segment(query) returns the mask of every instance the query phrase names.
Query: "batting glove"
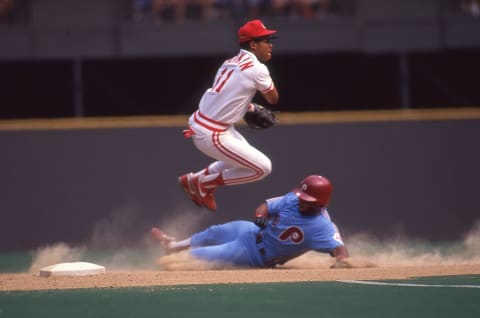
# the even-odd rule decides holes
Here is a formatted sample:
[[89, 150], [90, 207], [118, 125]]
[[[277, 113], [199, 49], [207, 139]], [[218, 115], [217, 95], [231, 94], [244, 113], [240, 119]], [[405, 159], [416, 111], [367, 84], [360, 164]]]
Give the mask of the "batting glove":
[[256, 215], [254, 221], [255, 224], [262, 229], [264, 229], [267, 225], [267, 218], [266, 218], [262, 215]]

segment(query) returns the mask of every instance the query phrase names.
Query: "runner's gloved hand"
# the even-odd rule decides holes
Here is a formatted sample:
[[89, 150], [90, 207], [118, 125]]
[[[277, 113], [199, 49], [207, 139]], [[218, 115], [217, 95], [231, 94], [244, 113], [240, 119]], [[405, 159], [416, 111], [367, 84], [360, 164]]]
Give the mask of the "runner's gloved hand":
[[254, 221], [255, 224], [262, 229], [264, 229], [267, 225], [267, 218], [266, 218], [262, 215], [256, 215]]

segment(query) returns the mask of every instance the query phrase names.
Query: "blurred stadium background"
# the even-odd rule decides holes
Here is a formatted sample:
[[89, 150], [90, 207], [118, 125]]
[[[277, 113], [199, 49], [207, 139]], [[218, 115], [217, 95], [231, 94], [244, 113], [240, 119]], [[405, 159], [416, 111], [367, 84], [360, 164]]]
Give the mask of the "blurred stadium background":
[[269, 132], [255, 133], [242, 130], [251, 141], [271, 157], [274, 164], [273, 174], [260, 183], [219, 190], [219, 202], [227, 211], [213, 215], [194, 212], [192, 231], [206, 225], [249, 216], [254, 208], [263, 198], [284, 193], [306, 174], [319, 173], [329, 176], [337, 187], [331, 209], [339, 225], [347, 233], [369, 231], [378, 235], [395, 233], [430, 239], [454, 240], [473, 227], [478, 215], [478, 182], [480, 178], [479, 115], [480, 95], [480, 28], [479, 3], [475, 0], [343, 0], [296, 1], [258, 1], [258, 7], [247, 1], [187, 1], [184, 10], [178, 7], [183, 1], [93, 0], [0, 0], [0, 209], [1, 215], [0, 250], [26, 249], [54, 242], [80, 243], [93, 236], [103, 241], [133, 241], [153, 223], [179, 215], [179, 211], [194, 210], [175, 184], [177, 175], [208, 163], [179, 132], [180, 128], [155, 125], [126, 129], [44, 129], [38, 129], [22, 122], [12, 130], [10, 124], [21, 119], [44, 119], [67, 118], [86, 120], [128, 116], [187, 115], [193, 111], [221, 61], [237, 51], [236, 30], [245, 20], [259, 17], [271, 28], [279, 30], [279, 37], [274, 44], [274, 56], [269, 66], [280, 92], [281, 100], [278, 109], [282, 112], [373, 110], [377, 112], [388, 111], [460, 110], [451, 117], [443, 115], [441, 121], [415, 115], [421, 121], [397, 120], [394, 113], [381, 120], [339, 121], [321, 125], [280, 126]]
[[[235, 32], [246, 19], [260, 17], [269, 27], [280, 30], [270, 67], [282, 95], [280, 111], [463, 107], [480, 105], [480, 19], [478, 0], [306, 0], [308, 10], [292, 4], [303, 1], [273, 0], [244, 1], [240, 0], [62, 0], [1, 0], [4, 8], [0, 24], [0, 82], [2, 89], [0, 118], [143, 115], [160, 114], [188, 114], [195, 106], [204, 89], [208, 87], [216, 68], [225, 57], [237, 51]], [[175, 7], [186, 2], [185, 15], [176, 14]]]

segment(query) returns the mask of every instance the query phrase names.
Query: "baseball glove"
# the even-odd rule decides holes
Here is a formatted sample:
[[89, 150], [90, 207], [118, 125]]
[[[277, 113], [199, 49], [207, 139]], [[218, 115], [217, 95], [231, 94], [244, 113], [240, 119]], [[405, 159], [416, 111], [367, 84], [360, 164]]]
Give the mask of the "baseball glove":
[[247, 124], [250, 128], [257, 129], [264, 129], [269, 128], [276, 124], [277, 120], [276, 120], [275, 115], [271, 110], [265, 107], [258, 104], [252, 103], [249, 110], [245, 113], [244, 119]]

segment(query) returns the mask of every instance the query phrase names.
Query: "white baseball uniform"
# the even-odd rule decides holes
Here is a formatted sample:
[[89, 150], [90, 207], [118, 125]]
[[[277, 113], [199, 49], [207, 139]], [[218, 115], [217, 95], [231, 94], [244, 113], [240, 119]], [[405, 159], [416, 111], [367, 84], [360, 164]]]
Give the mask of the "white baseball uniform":
[[235, 129], [234, 124], [241, 120], [250, 106], [252, 99], [257, 91], [264, 93], [273, 89], [274, 85], [268, 69], [264, 64], [260, 62], [254, 54], [246, 50], [241, 49], [237, 55], [230, 59], [226, 60], [218, 70], [211, 88], [207, 89], [200, 101], [198, 110], [189, 118], [190, 132], [196, 147], [205, 154], [218, 160], [207, 167], [208, 174], [221, 173], [225, 185], [240, 184], [259, 180], [267, 176], [271, 171], [271, 162], [269, 158], [248, 143], [246, 139]]

